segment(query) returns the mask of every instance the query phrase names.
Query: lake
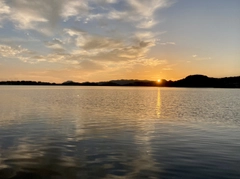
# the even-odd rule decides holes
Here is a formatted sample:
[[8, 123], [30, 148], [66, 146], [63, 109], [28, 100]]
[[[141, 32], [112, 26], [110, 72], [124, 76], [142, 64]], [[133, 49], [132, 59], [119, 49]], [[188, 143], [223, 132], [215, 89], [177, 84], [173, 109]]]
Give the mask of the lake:
[[53, 86], [0, 86], [0, 179], [10, 179], [31, 178], [42, 179], [113, 178], [119, 179], [124, 178], [140, 178], [181, 179], [240, 179], [240, 89], [181, 88], [135, 87], [75, 87]]

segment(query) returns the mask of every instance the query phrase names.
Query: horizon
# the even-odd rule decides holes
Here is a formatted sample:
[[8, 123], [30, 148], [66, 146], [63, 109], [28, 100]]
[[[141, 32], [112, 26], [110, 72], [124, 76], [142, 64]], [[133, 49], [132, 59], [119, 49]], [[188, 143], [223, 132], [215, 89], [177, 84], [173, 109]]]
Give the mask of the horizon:
[[59, 83], [70, 80], [76, 82], [84, 82], [89, 81], [93, 82], [108, 81], [115, 79], [140, 79], [155, 81], [159, 79], [176, 80], [182, 79], [191, 74], [201, 74], [211, 77], [218, 78], [240, 76], [240, 54], [239, 50], [240, 44], [240, 25], [239, 21], [240, 13], [240, 0], [234, 0], [201, 0], [152, 0], [148, 1], [128, 0], [98, 0], [83, 1], [71, 0], [51, 1], [47, 0], [39, 1], [14, 0], [10, 1], [2, 0], [0, 4], [0, 81], [21, 81], [26, 78], [32, 81], [45, 81]]
[[169, 82], [171, 81], [174, 82], [185, 79], [188, 77], [193, 76], [206, 76], [208, 78], [220, 79], [227, 78], [236, 78], [240, 77], [240, 75], [236, 76], [231, 76], [219, 77], [215, 77], [209, 76], [202, 74], [191, 74], [179, 79], [174, 80], [168, 79], [158, 79], [154, 80], [144, 79], [126, 79], [113, 79], [109, 80], [95, 81], [84, 81], [78, 82], [80, 81], [74, 81], [70, 79], [65, 81], [59, 82], [46, 81], [38, 80], [39, 81], [25, 79], [21, 80], [1, 80], [0, 82], [7, 82], [5, 81], [14, 82], [18, 81], [23, 82], [29, 82], [27, 81], [36, 82], [49, 83], [62, 84], [66, 82], [80, 83], [99, 83], [103, 82], [120, 81], [144, 81], [155, 82], [161, 84], [163, 80], [165, 80]]

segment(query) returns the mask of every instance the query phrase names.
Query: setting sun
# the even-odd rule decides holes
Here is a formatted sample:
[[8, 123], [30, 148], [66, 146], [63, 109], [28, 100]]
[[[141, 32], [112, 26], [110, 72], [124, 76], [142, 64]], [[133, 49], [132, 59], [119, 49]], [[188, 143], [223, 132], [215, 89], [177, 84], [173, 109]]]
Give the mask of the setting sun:
[[158, 79], [157, 82], [160, 83], [161, 81], [161, 79]]

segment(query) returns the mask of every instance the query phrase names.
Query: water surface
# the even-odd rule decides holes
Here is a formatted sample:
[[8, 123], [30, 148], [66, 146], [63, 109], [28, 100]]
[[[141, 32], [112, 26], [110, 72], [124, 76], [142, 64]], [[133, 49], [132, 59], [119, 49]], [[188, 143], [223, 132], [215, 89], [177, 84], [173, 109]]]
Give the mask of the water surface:
[[189, 179], [195, 178], [240, 179], [240, 89], [203, 89], [140, 87], [68, 87], [46, 86], [0, 86], [0, 179], [39, 178], [69, 179], [74, 178], [138, 178]]

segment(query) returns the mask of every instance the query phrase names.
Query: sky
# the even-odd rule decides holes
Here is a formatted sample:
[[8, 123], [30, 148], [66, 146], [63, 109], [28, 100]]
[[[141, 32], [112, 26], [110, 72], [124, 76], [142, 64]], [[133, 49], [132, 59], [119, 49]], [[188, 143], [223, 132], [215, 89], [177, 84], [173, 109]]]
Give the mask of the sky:
[[0, 0], [0, 81], [7, 80], [26, 80], [56, 82], [63, 82], [69, 80], [80, 82], [89, 81], [103, 81], [119, 79], [140, 79], [155, 80], [160, 79], [175, 80], [180, 79], [192, 74], [202, 74], [213, 77], [240, 76], [240, 0], [234, 0]]

